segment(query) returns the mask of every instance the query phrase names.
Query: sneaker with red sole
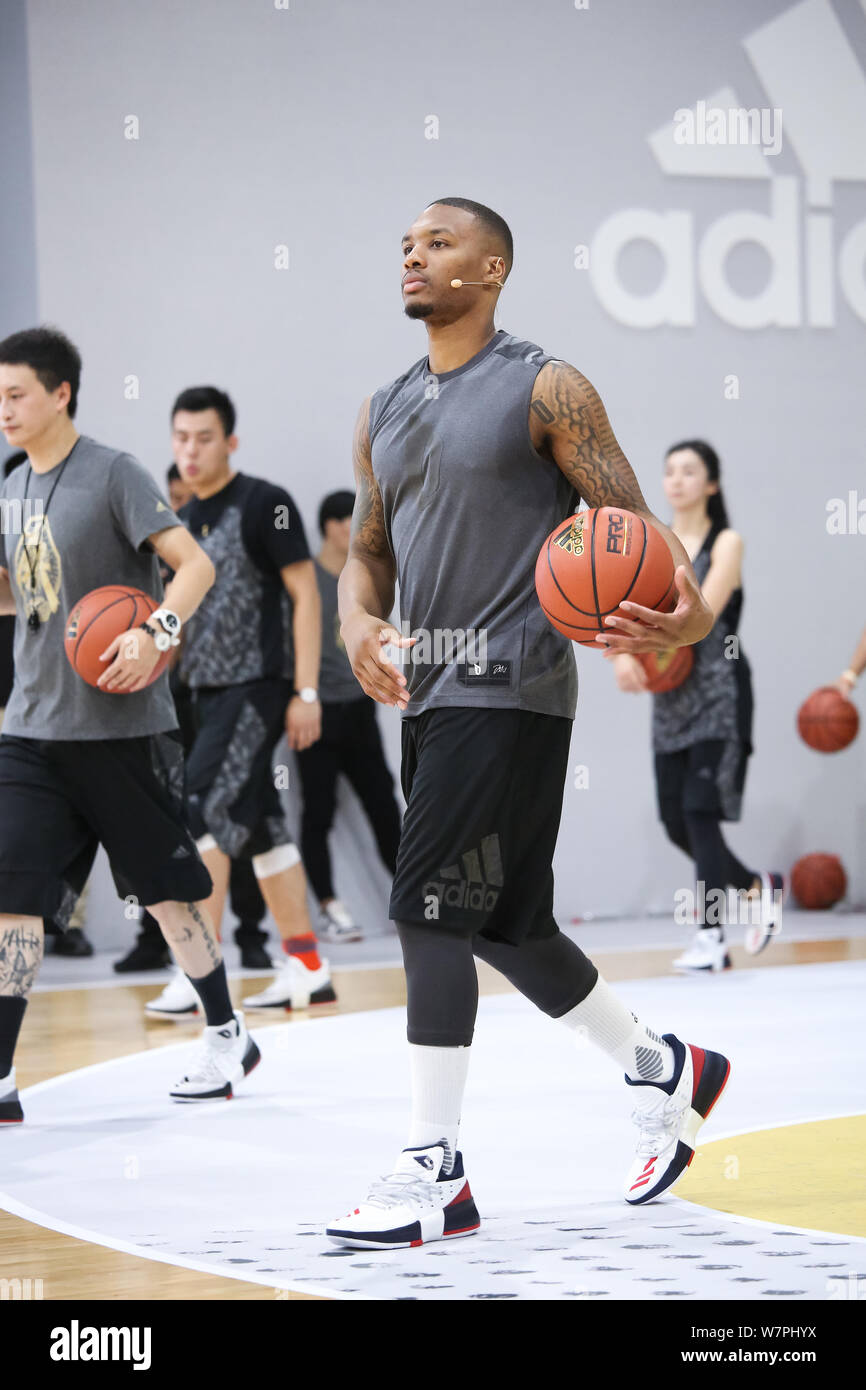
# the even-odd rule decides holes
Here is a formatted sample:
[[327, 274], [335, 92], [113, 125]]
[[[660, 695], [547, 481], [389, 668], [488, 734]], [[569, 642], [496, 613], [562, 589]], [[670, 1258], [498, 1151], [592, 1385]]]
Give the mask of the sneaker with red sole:
[[447, 1176], [441, 1172], [446, 1152], [442, 1144], [403, 1150], [391, 1174], [372, 1185], [364, 1202], [350, 1213], [334, 1221], [325, 1231], [331, 1241], [340, 1246], [383, 1249], [419, 1246], [430, 1241], [470, 1235], [480, 1227], [480, 1218], [464, 1173], [462, 1155], [457, 1152], [453, 1169]]
[[730, 1061], [721, 1054], [683, 1043], [671, 1033], [663, 1038], [673, 1049], [675, 1058], [674, 1073], [671, 1080], [660, 1084], [626, 1079], [626, 1083], [635, 1090], [635, 1109], [631, 1117], [640, 1130], [635, 1159], [626, 1178], [624, 1196], [631, 1205], [647, 1203], [674, 1186], [694, 1158], [697, 1133], [723, 1092], [730, 1073]]

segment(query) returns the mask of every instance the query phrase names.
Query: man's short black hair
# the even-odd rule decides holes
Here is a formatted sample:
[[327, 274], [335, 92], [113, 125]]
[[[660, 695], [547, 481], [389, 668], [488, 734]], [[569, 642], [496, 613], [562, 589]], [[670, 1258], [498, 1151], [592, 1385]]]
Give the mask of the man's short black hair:
[[326, 522], [331, 519], [341, 521], [352, 515], [355, 502], [355, 493], [348, 490], [340, 490], [327, 495], [320, 505], [318, 521], [321, 534], [325, 535]]
[[64, 381], [70, 385], [70, 397], [67, 409], [70, 418], [74, 418], [77, 407], [82, 365], [80, 353], [73, 343], [58, 329], [48, 325], [12, 333], [0, 343], [0, 363], [28, 365], [47, 392], [55, 392]]
[[167, 481], [170, 485], [173, 482], [183, 481], [177, 464], [174, 461], [167, 470]]
[[24, 451], [17, 451], [6, 458], [3, 465], [3, 474], [4, 478], [8, 478], [13, 471], [28, 460], [28, 454]]
[[178, 411], [202, 412], [213, 408], [220, 417], [226, 439], [234, 433], [236, 418], [236, 413], [233, 403], [227, 394], [218, 388], [211, 386], [200, 386], [184, 389], [173, 404], [171, 415], [172, 423]]
[[507, 275], [513, 263], [513, 238], [509, 226], [500, 215], [488, 207], [473, 200], [460, 197], [435, 198], [432, 203], [456, 207], [474, 215], [496, 239], [504, 256], [506, 263], [505, 275]]

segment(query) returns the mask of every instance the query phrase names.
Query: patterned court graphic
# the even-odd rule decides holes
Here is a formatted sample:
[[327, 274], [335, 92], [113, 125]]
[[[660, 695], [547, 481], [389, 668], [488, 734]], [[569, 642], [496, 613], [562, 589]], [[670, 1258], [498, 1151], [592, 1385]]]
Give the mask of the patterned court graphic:
[[[483, 1220], [478, 1235], [396, 1252], [339, 1250], [321, 1236], [326, 1221], [350, 1209], [396, 1156], [409, 1114], [403, 1012], [397, 1008], [260, 1029], [263, 1062], [235, 1101], [194, 1107], [170, 1104], [167, 1087], [184, 1068], [188, 1043], [85, 1069], [31, 1088], [23, 1097], [27, 1122], [0, 1135], [0, 1207], [51, 1228], [150, 1258], [258, 1283], [341, 1298], [406, 1299], [724, 1299], [762, 1301], [856, 1297], [866, 1292], [866, 1245], [853, 1191], [864, 1103], [858, 1017], [866, 979], [866, 962], [741, 971], [716, 979], [651, 979], [616, 985], [619, 994], [650, 1026], [729, 1053], [732, 1081], [702, 1134], [702, 1145], [680, 1192], [634, 1210], [620, 1199], [633, 1141], [628, 1091], [615, 1067], [514, 996], [482, 998], [461, 1141], [467, 1174]], [[803, 1019], [808, 1019], [808, 1066], [804, 1065]]]

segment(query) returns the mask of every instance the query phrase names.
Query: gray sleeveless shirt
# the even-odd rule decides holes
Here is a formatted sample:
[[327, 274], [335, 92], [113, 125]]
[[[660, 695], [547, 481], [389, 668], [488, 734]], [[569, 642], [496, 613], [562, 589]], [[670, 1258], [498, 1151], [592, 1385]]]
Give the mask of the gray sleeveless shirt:
[[535, 450], [530, 437], [529, 408], [536, 373], [553, 358], [536, 345], [500, 331], [478, 354], [456, 370], [432, 376], [426, 357], [372, 396], [369, 423], [373, 472], [382, 497], [388, 540], [395, 557], [403, 631], [420, 639], [402, 655], [410, 697], [406, 717], [437, 707], [517, 708], [573, 719], [576, 705], [577, 679], [572, 643], [552, 628], [541, 611], [534, 588], [534, 567], [542, 543], [551, 530], [578, 505], [578, 496], [558, 468]]

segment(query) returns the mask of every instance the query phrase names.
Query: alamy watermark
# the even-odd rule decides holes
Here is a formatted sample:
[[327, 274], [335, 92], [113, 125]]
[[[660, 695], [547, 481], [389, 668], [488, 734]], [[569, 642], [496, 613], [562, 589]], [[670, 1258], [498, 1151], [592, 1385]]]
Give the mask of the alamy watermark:
[[759, 145], [764, 156], [775, 157], [782, 150], [782, 110], [778, 108], [734, 108], [708, 107], [707, 102], [699, 99], [694, 110], [680, 107], [674, 114], [673, 139], [676, 145]]

